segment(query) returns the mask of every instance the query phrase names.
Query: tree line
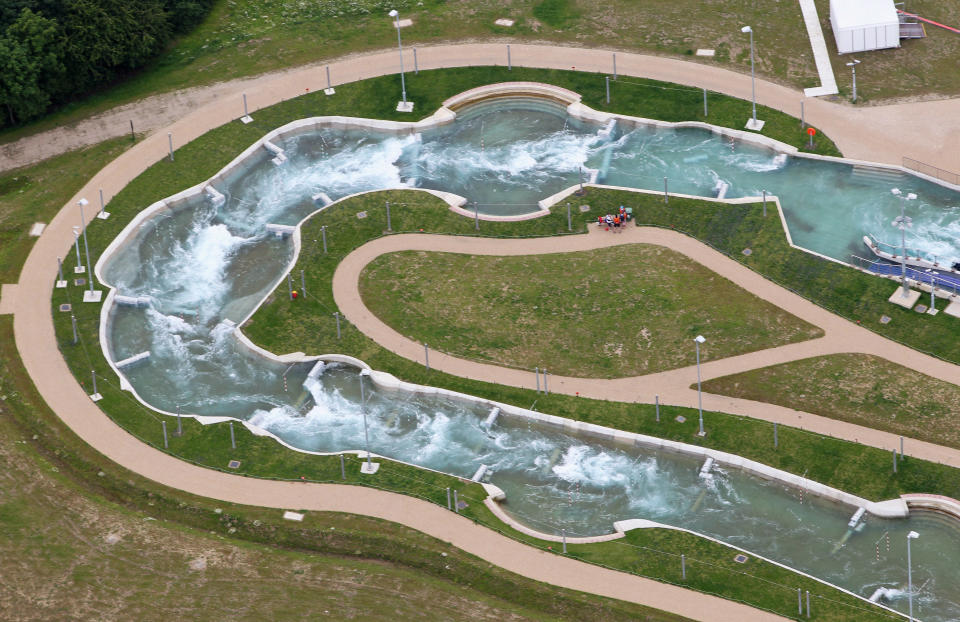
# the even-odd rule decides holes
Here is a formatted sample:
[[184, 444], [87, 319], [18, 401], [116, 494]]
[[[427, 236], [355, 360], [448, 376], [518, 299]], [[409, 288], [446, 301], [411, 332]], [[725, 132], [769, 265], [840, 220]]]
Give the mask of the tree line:
[[68, 102], [141, 67], [163, 50], [173, 36], [193, 28], [204, 17], [215, 0], [0, 0], [0, 108], [0, 127], [21, 124], [42, 116], [53, 106]]

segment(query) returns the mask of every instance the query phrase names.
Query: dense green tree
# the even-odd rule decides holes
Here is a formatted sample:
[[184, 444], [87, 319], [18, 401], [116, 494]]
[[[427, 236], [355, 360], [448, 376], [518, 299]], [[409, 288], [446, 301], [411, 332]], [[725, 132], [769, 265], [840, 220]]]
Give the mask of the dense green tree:
[[50, 104], [49, 83], [62, 74], [64, 67], [60, 60], [61, 53], [56, 22], [24, 8], [19, 16], [6, 30], [0, 40], [0, 103], [6, 108], [11, 124], [41, 115]]

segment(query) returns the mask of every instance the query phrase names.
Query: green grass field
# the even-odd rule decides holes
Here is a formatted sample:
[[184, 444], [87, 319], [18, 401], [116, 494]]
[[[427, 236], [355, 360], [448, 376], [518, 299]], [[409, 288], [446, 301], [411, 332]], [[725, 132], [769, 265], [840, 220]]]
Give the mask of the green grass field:
[[710, 350], [704, 350], [702, 360], [718, 359], [822, 336], [822, 331], [742, 289], [707, 268], [668, 248], [650, 245], [631, 245], [578, 253], [500, 257], [414, 252], [396, 253], [379, 257], [364, 270], [360, 282], [363, 301], [374, 314], [404, 335], [440, 351], [518, 368], [546, 367], [558, 375], [607, 378], [641, 375], [695, 364], [694, 352], [689, 344], [699, 333], [710, 333]]
[[955, 421], [956, 404], [960, 404], [960, 387], [922, 374], [878, 357], [859, 354], [840, 354], [801, 360], [711, 380], [703, 384], [704, 391], [776, 404], [942, 445], [960, 448], [960, 434]]

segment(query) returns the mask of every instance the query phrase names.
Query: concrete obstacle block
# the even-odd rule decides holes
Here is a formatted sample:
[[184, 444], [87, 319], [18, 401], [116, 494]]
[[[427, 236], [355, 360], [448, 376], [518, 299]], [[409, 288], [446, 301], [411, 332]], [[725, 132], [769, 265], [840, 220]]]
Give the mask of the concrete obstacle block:
[[285, 163], [287, 160], [283, 149], [268, 141], [264, 141], [263, 147], [275, 155], [275, 157], [271, 160], [275, 166], [279, 166]]
[[148, 360], [150, 356], [150, 351], [145, 351], [117, 362], [114, 365], [119, 369], [125, 369], [137, 364], [142, 363]]
[[224, 204], [226, 199], [224, 195], [211, 185], [207, 184], [204, 188], [204, 193], [210, 198], [214, 206], [219, 206]]
[[492, 427], [496, 421], [501, 411], [499, 407], [494, 407], [486, 418], [483, 423], [483, 427], [488, 429]]
[[474, 482], [479, 482], [484, 476], [487, 472], [488, 466], [482, 463], [470, 480]]
[[271, 224], [267, 224], [265, 228], [268, 233], [273, 233], [276, 237], [281, 238], [291, 237], [297, 228], [291, 225]]

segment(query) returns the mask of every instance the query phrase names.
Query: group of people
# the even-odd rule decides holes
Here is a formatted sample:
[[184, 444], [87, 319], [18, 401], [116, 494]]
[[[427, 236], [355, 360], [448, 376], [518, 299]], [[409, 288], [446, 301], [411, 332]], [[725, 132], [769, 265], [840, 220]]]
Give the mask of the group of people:
[[598, 227], [604, 227], [608, 231], [621, 232], [623, 227], [625, 227], [627, 222], [631, 216], [626, 210], [624, 206], [621, 205], [616, 213], [603, 216], [598, 216]]

